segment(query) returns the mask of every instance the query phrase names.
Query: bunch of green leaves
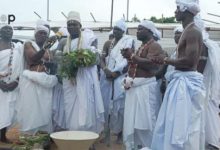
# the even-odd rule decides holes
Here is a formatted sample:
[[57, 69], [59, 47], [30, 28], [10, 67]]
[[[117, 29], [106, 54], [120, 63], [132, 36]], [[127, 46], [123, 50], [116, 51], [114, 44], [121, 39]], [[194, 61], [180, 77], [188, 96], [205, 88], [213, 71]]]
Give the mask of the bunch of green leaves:
[[68, 79], [76, 77], [77, 73], [79, 67], [87, 67], [95, 64], [96, 62], [96, 54], [91, 51], [87, 49], [81, 49], [79, 50], [71, 51], [70, 53], [66, 53], [64, 54], [62, 59], [60, 73], [61, 77], [67, 77]]
[[35, 144], [38, 144], [43, 145], [44, 142], [50, 140], [49, 134], [38, 134], [34, 136], [20, 136], [19, 139], [21, 143], [24, 143], [20, 145], [18, 144], [19, 145], [15, 144], [13, 146], [13, 150], [31, 150]]

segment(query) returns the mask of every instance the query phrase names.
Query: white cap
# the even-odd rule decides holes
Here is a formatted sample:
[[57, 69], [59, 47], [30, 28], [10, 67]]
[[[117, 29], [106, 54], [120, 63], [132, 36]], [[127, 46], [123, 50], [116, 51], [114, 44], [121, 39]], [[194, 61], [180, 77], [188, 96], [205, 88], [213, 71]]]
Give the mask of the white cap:
[[159, 32], [152, 21], [144, 20], [138, 25], [140, 25], [146, 28], [152, 32], [154, 37], [157, 37], [158, 38], [159, 33], [158, 35]]
[[36, 24], [37, 24], [37, 26], [41, 25], [45, 25], [50, 26], [49, 22], [45, 20], [41, 19], [39, 20], [38, 20]]
[[35, 30], [35, 34], [39, 31], [45, 31], [48, 35], [49, 33], [49, 29], [43, 25], [40, 25], [36, 26]]
[[124, 19], [122, 19], [118, 20], [115, 24], [115, 26], [116, 26], [125, 32], [126, 32], [127, 28], [126, 24]]
[[180, 11], [183, 12], [187, 10], [193, 14], [194, 15], [195, 15], [200, 12], [199, 1], [197, 0], [176, 0], [177, 7], [178, 6], [180, 7]]
[[81, 24], [80, 14], [79, 13], [74, 11], [70, 11], [67, 18], [67, 21], [74, 20], [80, 23]]

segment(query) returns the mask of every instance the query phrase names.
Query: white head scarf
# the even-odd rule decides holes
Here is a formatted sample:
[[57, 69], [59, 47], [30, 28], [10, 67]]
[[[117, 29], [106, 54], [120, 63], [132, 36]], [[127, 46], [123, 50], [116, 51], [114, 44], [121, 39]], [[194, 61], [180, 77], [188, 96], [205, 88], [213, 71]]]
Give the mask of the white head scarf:
[[67, 18], [67, 21], [74, 20], [80, 23], [81, 25], [81, 21], [80, 14], [78, 12], [74, 11], [70, 11]]
[[194, 22], [195, 24], [200, 30], [202, 32], [203, 40], [205, 40], [209, 39], [209, 35], [205, 28], [205, 26], [204, 22], [201, 18], [200, 14], [197, 14], [194, 18]]
[[179, 32], [181, 32], [182, 34], [183, 30], [183, 27], [182, 26], [178, 26], [174, 28], [174, 33]]
[[49, 34], [49, 30], [46, 26], [42, 25], [37, 25], [35, 29], [35, 34], [39, 31], [44, 31], [48, 34]]
[[159, 40], [161, 39], [161, 33], [157, 28], [154, 36]]
[[115, 26], [119, 28], [125, 32], [126, 32], [127, 28], [126, 24], [124, 19], [122, 19], [118, 20], [115, 24]]
[[148, 29], [152, 32], [154, 37], [158, 37], [159, 33], [159, 32], [152, 21], [144, 20], [138, 25], [140, 25]]
[[50, 26], [49, 22], [45, 20], [41, 19], [39, 20], [38, 20], [36, 24], [38, 25], [36, 26], [45, 25]]
[[193, 14], [194, 16], [198, 13], [200, 12], [199, 1], [197, 0], [176, 0], [177, 7], [178, 6], [180, 7], [180, 11], [183, 12], [187, 10]]

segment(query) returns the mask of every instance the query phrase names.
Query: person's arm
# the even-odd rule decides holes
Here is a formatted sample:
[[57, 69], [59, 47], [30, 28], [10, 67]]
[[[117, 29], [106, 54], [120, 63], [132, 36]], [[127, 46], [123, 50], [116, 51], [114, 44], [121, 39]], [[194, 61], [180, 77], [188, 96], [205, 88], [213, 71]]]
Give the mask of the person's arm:
[[169, 65], [172, 65], [178, 68], [183, 68], [185, 69], [192, 68], [198, 59], [197, 59], [199, 55], [199, 50], [201, 45], [200, 44], [202, 43], [201, 38], [201, 33], [197, 31], [193, 31], [189, 34], [186, 33], [185, 35], [187, 35], [185, 39], [186, 39], [186, 43], [185, 54], [183, 57], [174, 59], [170, 59], [168, 58], [164, 59], [164, 62]]
[[102, 69], [104, 69], [106, 66], [105, 58], [108, 56], [109, 46], [110, 48], [111, 41], [106, 41], [104, 44], [101, 57], [100, 64]]
[[163, 51], [161, 47], [158, 43], [153, 43], [151, 47], [149, 48], [148, 53], [146, 58], [138, 57], [140, 56], [135, 55], [132, 57], [132, 61], [137, 64], [138, 64], [139, 67], [145, 70], [151, 70], [159, 67], [158, 64], [156, 64], [150, 59], [153, 58], [159, 55], [162, 55]]
[[16, 81], [14, 81], [10, 83], [7, 84], [6, 82], [2, 81], [0, 83], [0, 89], [4, 92], [9, 92], [14, 90], [18, 85], [19, 78], [17, 78]]
[[36, 62], [40, 61], [42, 57], [43, 57], [45, 53], [45, 49], [41, 49], [41, 50], [37, 52], [33, 47], [31, 43], [30, 42], [26, 42], [28, 43], [25, 43], [24, 48], [24, 53], [25, 57], [28, 61], [29, 62]]
[[204, 70], [207, 62], [208, 56], [208, 49], [204, 43], [203, 42], [203, 46], [201, 54], [199, 59], [199, 63], [197, 67], [197, 71], [201, 73], [203, 73]]
[[98, 40], [96, 39], [92, 42], [91, 46], [94, 46], [96, 49], [98, 46]]

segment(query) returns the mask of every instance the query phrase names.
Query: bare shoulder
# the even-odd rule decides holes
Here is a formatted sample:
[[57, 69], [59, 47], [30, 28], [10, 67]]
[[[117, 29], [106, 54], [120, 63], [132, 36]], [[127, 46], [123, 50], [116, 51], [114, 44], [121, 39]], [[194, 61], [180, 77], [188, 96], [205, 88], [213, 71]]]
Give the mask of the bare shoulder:
[[24, 48], [27, 48], [32, 47], [32, 43], [29, 41], [28, 41], [24, 43]]
[[111, 40], [107, 40], [104, 44], [104, 48], [109, 48], [112, 42]]
[[110, 45], [112, 41], [111, 40], [107, 40], [105, 43], [105, 45]]
[[149, 50], [153, 50], [156, 51], [154, 50], [158, 51], [162, 51], [162, 49], [161, 45], [157, 42], [155, 42], [157, 41], [153, 42], [150, 46]]
[[202, 34], [198, 27], [196, 27], [195, 25], [191, 27], [187, 30], [186, 29], [185, 37], [192, 38], [202, 38]]

